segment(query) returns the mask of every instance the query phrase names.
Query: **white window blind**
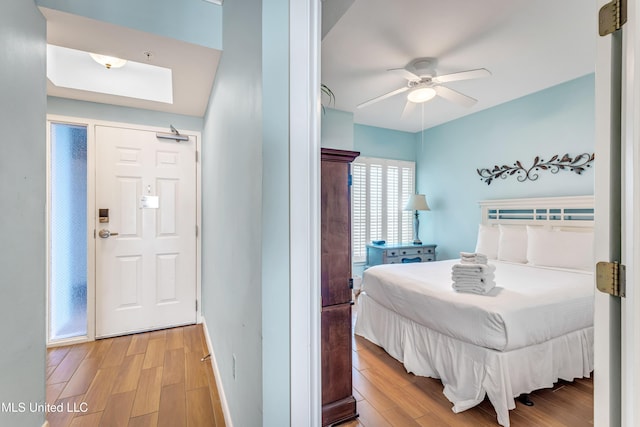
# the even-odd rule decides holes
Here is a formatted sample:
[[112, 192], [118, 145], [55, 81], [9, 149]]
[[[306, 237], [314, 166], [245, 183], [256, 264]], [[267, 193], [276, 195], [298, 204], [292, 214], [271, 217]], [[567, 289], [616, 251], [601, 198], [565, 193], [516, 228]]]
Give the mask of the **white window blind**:
[[389, 243], [411, 242], [413, 233], [412, 212], [402, 210], [408, 200], [409, 196], [415, 192], [415, 162], [365, 157], [358, 157], [352, 164], [352, 249], [354, 262], [364, 261], [366, 257], [366, 244], [374, 240], [384, 240]]

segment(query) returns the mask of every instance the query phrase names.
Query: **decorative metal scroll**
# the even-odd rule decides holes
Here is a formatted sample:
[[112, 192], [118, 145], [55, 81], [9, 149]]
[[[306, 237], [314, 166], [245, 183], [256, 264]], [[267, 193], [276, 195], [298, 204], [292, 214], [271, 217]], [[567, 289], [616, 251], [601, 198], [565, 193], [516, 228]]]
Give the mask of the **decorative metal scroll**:
[[535, 157], [533, 164], [529, 169], [525, 168], [520, 161], [516, 161], [513, 166], [505, 165], [500, 166], [495, 165], [493, 169], [477, 169], [477, 173], [481, 176], [481, 180], [490, 185], [493, 180], [499, 178], [505, 179], [510, 176], [516, 175], [519, 182], [523, 182], [528, 180], [535, 181], [539, 178], [538, 171], [549, 171], [554, 174], [558, 173], [561, 170], [565, 170], [580, 174], [586, 170], [595, 159], [595, 153], [582, 153], [573, 158], [566, 154], [564, 156], [554, 155], [550, 160], [545, 161], [538, 156]]

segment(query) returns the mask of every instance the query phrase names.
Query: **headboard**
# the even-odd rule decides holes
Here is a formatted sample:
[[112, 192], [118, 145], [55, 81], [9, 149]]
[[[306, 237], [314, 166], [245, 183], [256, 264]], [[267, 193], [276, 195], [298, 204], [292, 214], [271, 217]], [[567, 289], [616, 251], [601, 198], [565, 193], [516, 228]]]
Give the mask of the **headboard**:
[[480, 201], [481, 215], [481, 223], [488, 225], [506, 224], [521, 225], [536, 225], [557, 228], [572, 228], [576, 227], [585, 228], [592, 228], [594, 224], [594, 196], [578, 196], [531, 198], [488, 200]]

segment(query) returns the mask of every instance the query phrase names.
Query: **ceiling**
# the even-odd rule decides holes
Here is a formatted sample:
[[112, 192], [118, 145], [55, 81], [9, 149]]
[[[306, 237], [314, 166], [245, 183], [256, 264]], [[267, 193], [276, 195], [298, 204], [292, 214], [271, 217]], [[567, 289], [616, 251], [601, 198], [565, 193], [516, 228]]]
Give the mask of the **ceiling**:
[[[57, 87], [48, 79], [47, 86], [47, 94], [58, 97], [166, 112], [201, 117], [205, 114], [221, 51], [91, 19], [46, 8], [40, 8], [47, 21], [47, 42], [52, 45], [113, 56], [133, 61], [171, 69], [173, 85], [173, 102], [169, 103], [139, 99], [131, 97], [105, 94], [82, 90]], [[148, 59], [145, 51], [152, 53]]]
[[[580, 0], [393, 0], [348, 0], [351, 5], [346, 11], [343, 0], [323, 0], [323, 16], [331, 17], [323, 29], [322, 52], [322, 82], [332, 90], [336, 99], [332, 108], [354, 113], [355, 123], [412, 132], [435, 126], [593, 72], [595, 68], [595, 50], [597, 14], [595, 2]], [[385, 70], [403, 67], [420, 56], [437, 58], [436, 70], [439, 75], [478, 68], [486, 68], [493, 74], [487, 78], [447, 83], [448, 87], [477, 99], [477, 103], [471, 108], [463, 107], [438, 97], [415, 108], [411, 113], [402, 115], [406, 100], [406, 92], [361, 109], [355, 108], [358, 104], [406, 85], [406, 78]]]

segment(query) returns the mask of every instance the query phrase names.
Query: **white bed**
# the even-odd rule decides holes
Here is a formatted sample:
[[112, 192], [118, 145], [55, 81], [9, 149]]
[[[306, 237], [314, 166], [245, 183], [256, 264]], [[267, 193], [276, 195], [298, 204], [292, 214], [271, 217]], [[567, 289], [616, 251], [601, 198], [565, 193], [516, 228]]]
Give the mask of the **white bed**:
[[[365, 271], [358, 303], [355, 333], [381, 346], [392, 356], [402, 362], [408, 372], [441, 379], [446, 397], [452, 402], [454, 412], [464, 411], [482, 402], [486, 394], [494, 407], [500, 424], [509, 427], [509, 410], [515, 407], [514, 397], [537, 389], [551, 387], [559, 379], [569, 380], [589, 376], [593, 368], [593, 274], [589, 271], [494, 260], [496, 287], [487, 296], [455, 292], [451, 287], [451, 268], [458, 260], [448, 260], [429, 263], [375, 266]], [[485, 226], [501, 224], [533, 225], [553, 230], [589, 230], [593, 223], [592, 197], [574, 198], [525, 199], [482, 202], [482, 222]]]

